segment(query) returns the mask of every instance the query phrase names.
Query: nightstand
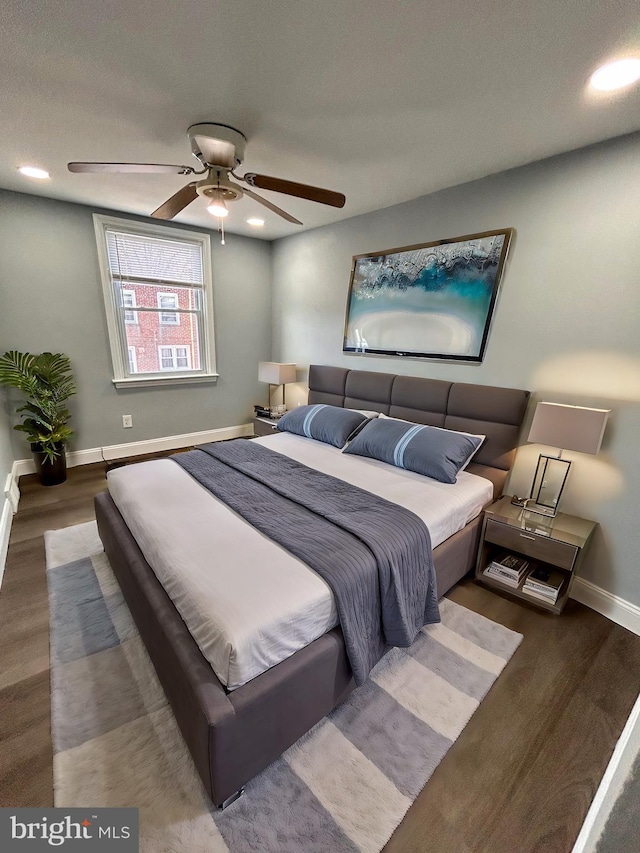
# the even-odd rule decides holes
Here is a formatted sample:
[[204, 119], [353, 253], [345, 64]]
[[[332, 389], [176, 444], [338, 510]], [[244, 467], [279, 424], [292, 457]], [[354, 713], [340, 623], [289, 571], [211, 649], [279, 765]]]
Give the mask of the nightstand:
[[278, 421], [260, 417], [254, 417], [253, 422], [253, 427], [254, 435], [260, 437], [270, 435], [277, 433], [277, 427]]
[[[505, 496], [485, 510], [479, 547], [475, 578], [478, 583], [534, 605], [557, 615], [561, 613], [567, 601], [573, 581], [590, 541], [597, 523], [564, 513], [559, 513], [552, 519], [541, 516], [511, 504], [511, 496]], [[492, 577], [483, 574], [486, 567], [499, 555], [505, 552], [527, 558], [543, 568], [561, 572], [566, 577], [556, 603], [547, 602], [528, 594], [523, 588], [524, 578], [518, 588], [513, 588]]]

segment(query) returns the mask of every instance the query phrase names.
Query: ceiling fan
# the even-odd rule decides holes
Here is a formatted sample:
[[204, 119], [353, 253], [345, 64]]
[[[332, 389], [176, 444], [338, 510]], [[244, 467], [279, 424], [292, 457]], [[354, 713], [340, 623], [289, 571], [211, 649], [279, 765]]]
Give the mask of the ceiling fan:
[[[197, 170], [189, 166], [161, 164], [74, 162], [67, 163], [69, 171], [76, 173], [172, 173], [186, 175], [204, 175], [203, 179], [190, 182], [161, 205], [150, 215], [154, 218], [170, 220], [201, 195], [208, 201], [208, 211], [215, 216], [224, 217], [228, 212], [225, 204], [239, 199], [245, 194], [289, 222], [302, 225], [298, 219], [255, 192], [253, 187], [277, 192], [340, 208], [345, 205], [345, 195], [333, 191], [251, 172], [240, 175], [234, 171], [242, 164], [247, 140], [243, 133], [232, 127], [216, 123], [203, 123], [190, 126], [187, 132], [193, 155], [204, 168]], [[241, 181], [246, 187], [235, 182]]]

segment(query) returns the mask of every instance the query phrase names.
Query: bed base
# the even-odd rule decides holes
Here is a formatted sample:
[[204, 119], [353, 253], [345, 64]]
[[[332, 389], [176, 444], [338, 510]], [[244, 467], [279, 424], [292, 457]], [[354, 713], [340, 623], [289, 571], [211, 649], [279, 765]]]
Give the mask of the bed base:
[[[348, 661], [341, 630], [338, 626], [282, 662], [233, 691], [227, 692], [202, 654], [175, 607], [144, 557], [109, 494], [105, 492], [96, 496], [95, 505], [98, 528], [105, 550], [207, 792], [215, 805], [224, 809], [240, 796], [244, 785], [277, 758], [290, 746], [346, 698], [355, 687]], [[480, 531], [480, 519], [476, 518], [462, 530], [433, 550], [439, 594], [443, 595], [473, 567]]]

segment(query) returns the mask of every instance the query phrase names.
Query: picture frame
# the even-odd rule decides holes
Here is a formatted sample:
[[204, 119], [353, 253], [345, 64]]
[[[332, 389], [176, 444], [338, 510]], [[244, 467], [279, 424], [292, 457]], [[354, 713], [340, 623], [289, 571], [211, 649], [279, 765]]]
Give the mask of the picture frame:
[[353, 256], [344, 327], [343, 352], [471, 362], [482, 362], [514, 229], [507, 228]]

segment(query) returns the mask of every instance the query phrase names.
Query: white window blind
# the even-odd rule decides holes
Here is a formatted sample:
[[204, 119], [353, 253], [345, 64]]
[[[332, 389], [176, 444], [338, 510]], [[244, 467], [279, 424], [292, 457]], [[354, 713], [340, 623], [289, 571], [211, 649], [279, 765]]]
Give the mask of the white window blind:
[[112, 276], [123, 281], [153, 281], [158, 284], [172, 283], [202, 286], [203, 277], [202, 251], [200, 242], [180, 241], [106, 229], [106, 238], [109, 266]]

